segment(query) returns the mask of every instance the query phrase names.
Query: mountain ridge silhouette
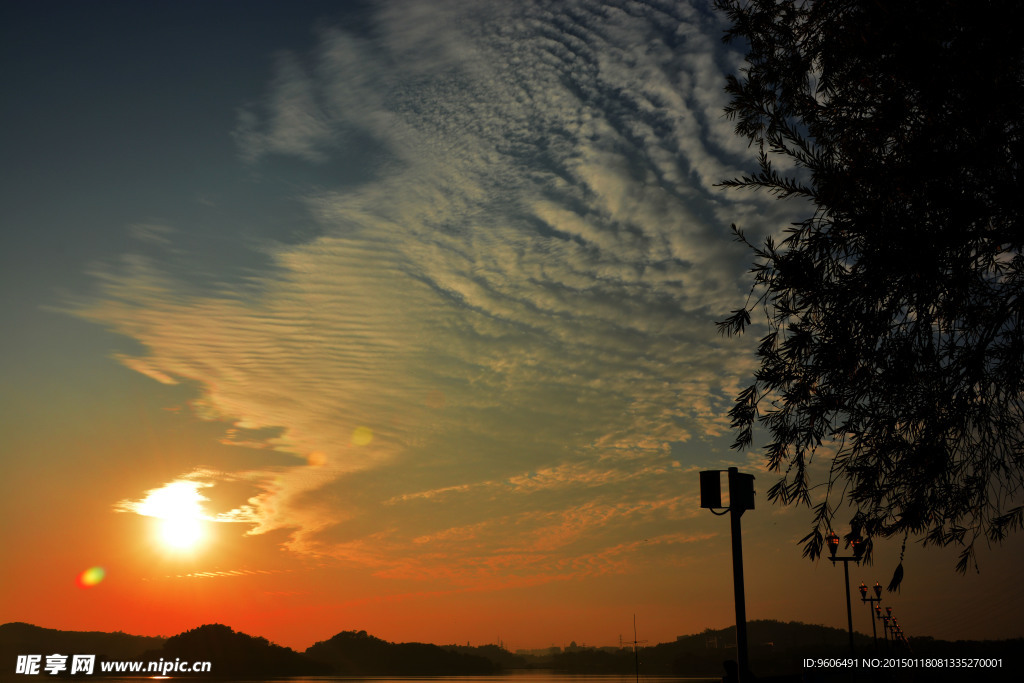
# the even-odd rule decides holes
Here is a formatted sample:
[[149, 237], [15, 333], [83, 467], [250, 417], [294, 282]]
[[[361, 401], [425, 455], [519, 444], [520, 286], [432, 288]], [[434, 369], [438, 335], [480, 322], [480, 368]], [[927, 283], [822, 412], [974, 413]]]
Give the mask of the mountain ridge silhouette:
[[[16, 656], [28, 654], [96, 654], [98, 663], [104, 660], [173, 661], [211, 661], [212, 671], [205, 678], [260, 678], [327, 675], [358, 676], [488, 675], [511, 669], [547, 669], [572, 674], [632, 674], [638, 659], [643, 675], [721, 676], [722, 662], [735, 656], [735, 628], [709, 629], [671, 641], [640, 648], [635, 658], [631, 648], [553, 648], [548, 655], [513, 654], [495, 645], [474, 646], [387, 642], [364, 631], [345, 630], [300, 652], [219, 624], [206, 624], [170, 637], [138, 636], [121, 632], [65, 631], [15, 621], [0, 626], [0, 671], [13, 672]], [[849, 658], [847, 631], [842, 629], [802, 623], [759, 620], [748, 623], [751, 668], [760, 676], [790, 677], [799, 674], [807, 657]], [[894, 656], [921, 658], [929, 657], [1002, 658], [1006, 663], [1001, 671], [987, 671], [984, 680], [1015, 680], [1009, 673], [1016, 654], [1024, 648], [1024, 638], [989, 641], [944, 641], [926, 637], [909, 638], [912, 651], [893, 652]], [[871, 635], [855, 633], [858, 657], [886, 656], [875, 651]], [[929, 680], [940, 680], [939, 671], [931, 670]]]

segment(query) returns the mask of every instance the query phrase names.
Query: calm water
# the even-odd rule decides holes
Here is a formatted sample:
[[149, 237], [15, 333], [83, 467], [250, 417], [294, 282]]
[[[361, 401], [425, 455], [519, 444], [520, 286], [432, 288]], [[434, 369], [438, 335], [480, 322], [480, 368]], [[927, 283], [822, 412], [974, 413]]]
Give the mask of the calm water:
[[[313, 677], [295, 677], [275, 680], [293, 683], [329, 683], [334, 682], [357, 683], [363, 681], [370, 683], [413, 683], [417, 682], [430, 683], [636, 683], [636, 678], [632, 676], [606, 675], [571, 675], [540, 671], [518, 671], [501, 675], [487, 676], [440, 676], [408, 677], [351, 677], [335, 676]], [[693, 677], [687, 678], [666, 676], [660, 677], [640, 676], [640, 683], [720, 683], [722, 677]], [[127, 677], [123, 678], [103, 678], [98, 680], [108, 683], [137, 683], [144, 680], [154, 680], [154, 677]], [[243, 680], [235, 683], [267, 683], [263, 680]], [[181, 680], [192, 681], [203, 681], [202, 677]]]

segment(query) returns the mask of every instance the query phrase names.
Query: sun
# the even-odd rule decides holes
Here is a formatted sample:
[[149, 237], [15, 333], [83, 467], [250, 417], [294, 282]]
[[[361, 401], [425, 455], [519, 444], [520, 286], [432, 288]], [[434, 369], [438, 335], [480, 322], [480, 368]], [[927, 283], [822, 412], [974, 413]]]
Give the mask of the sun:
[[166, 547], [177, 550], [189, 550], [198, 546], [203, 537], [202, 523], [199, 519], [184, 517], [163, 519], [160, 524], [160, 540]]
[[204, 521], [206, 517], [202, 509], [201, 502], [207, 499], [197, 491], [203, 484], [187, 481], [177, 481], [151, 491], [146, 498], [137, 507], [137, 513], [159, 519], [157, 536], [159, 543], [170, 551], [190, 551], [199, 547], [204, 539]]

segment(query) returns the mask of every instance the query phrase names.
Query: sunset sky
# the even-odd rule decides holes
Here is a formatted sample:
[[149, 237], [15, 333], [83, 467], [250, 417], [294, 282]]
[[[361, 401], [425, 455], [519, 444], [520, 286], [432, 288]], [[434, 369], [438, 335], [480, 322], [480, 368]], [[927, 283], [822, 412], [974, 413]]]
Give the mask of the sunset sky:
[[[698, 471], [734, 466], [756, 475], [757, 509], [743, 515], [748, 617], [847, 626], [841, 568], [802, 559], [798, 541], [809, 529], [808, 511], [769, 506], [763, 494], [774, 481], [757, 454], [732, 451], [727, 409], [753, 372], [757, 327], [741, 340], [719, 338], [714, 323], [745, 300], [750, 254], [729, 238], [733, 221], [755, 236], [778, 232], [808, 208], [713, 186], [755, 166], [754, 155], [722, 116], [724, 75], [740, 68], [743, 55], [719, 42], [725, 24], [702, 2], [369, 0], [362, 2], [7, 2], [0, 9], [2, 168], [0, 191], [0, 512], [0, 622], [23, 621], [54, 628], [169, 635], [213, 621], [301, 650], [342, 630], [363, 629], [385, 640], [480, 644], [502, 640], [512, 649], [568, 644], [611, 645], [633, 634], [652, 643], [734, 623], [728, 520], [699, 509]], [[955, 574], [956, 551], [908, 546], [903, 591], [886, 599], [908, 634], [952, 638], [1024, 637], [1023, 537], [980, 554], [981, 574]], [[851, 583], [887, 583], [899, 559], [899, 540], [877, 544], [875, 565], [851, 568]], [[871, 633], [866, 607], [856, 600], [854, 628]]]

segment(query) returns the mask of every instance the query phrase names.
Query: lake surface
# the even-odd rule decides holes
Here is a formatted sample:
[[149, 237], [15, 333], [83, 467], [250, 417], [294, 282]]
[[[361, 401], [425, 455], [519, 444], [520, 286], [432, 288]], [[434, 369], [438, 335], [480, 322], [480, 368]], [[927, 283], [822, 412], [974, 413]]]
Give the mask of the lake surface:
[[[542, 671], [515, 671], [504, 674], [488, 676], [468, 676], [376, 677], [328, 676], [282, 678], [269, 680], [284, 681], [291, 683], [326, 683], [335, 682], [358, 683], [364, 681], [368, 683], [574, 683], [636, 683], [636, 676], [606, 675], [573, 675]], [[722, 677], [683, 677], [663, 676], [655, 677], [640, 675], [640, 683], [720, 683]], [[137, 683], [143, 680], [168, 680], [203, 681], [204, 677], [156, 679], [149, 677], [96, 678], [105, 683]], [[266, 683], [267, 679], [243, 679], [234, 683]]]

